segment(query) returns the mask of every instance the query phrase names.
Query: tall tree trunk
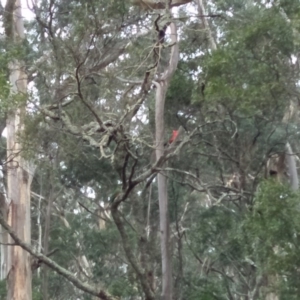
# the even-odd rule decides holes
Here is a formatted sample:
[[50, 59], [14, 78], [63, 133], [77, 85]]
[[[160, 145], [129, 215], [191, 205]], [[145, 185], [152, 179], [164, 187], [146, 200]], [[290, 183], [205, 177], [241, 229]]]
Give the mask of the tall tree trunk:
[[[7, 222], [21, 239], [29, 244], [31, 239], [30, 218], [30, 187], [32, 179], [32, 172], [30, 169], [30, 164], [21, 156], [22, 146], [18, 140], [18, 136], [22, 131], [24, 126], [23, 121], [25, 110], [24, 105], [15, 109], [8, 114], [6, 123], [7, 133], [7, 187], [8, 211]], [[13, 246], [7, 248], [7, 285], [8, 287], [7, 300], [32, 300], [31, 279], [31, 263], [29, 253], [18, 246]], [[7, 42], [13, 45], [18, 45], [24, 38], [24, 28], [23, 19], [21, 13], [21, 5], [20, 0], [7, 0], [5, 12], [4, 24]], [[27, 86], [27, 77], [25, 71], [24, 64], [20, 61], [14, 60], [9, 65], [11, 89], [11, 95], [19, 94], [26, 98]], [[9, 237], [8, 242], [13, 244], [13, 240]]]
[[[3, 227], [1, 225], [0, 238], [0, 243], [1, 241], [0, 249], [1, 257], [0, 276], [0, 280], [4, 280], [6, 278], [7, 272], [6, 274], [7, 268], [7, 261], [6, 263], [7, 256], [7, 252], [8, 248], [6, 245], [8, 241], [8, 235], [5, 229], [1, 228]], [[2, 186], [0, 190], [0, 210], [6, 221], [7, 221], [7, 201], [6, 194], [4, 186]]]
[[[7, 268], [6, 264], [7, 252], [7, 246], [4, 246], [7, 244], [8, 234], [5, 229], [3, 229], [1, 225], [0, 228], [0, 244], [1, 242], [0, 249], [1, 256], [0, 269], [0, 280], [4, 280], [5, 279], [7, 274], [6, 273]], [[5, 183], [5, 178], [4, 174], [3, 165], [0, 169], [0, 211], [1, 213], [7, 222], [7, 197]], [[4, 118], [0, 120], [0, 139], [4, 130], [6, 126], [6, 119]]]
[[[172, 264], [170, 248], [170, 228], [169, 221], [167, 183], [167, 178], [165, 172], [160, 172], [157, 177], [158, 183], [159, 211], [160, 222], [161, 244], [162, 270], [162, 300], [172, 300]], [[155, 82], [156, 88], [155, 122], [156, 138], [156, 159], [159, 160], [164, 154], [164, 118], [165, 96], [171, 77], [175, 71], [177, 66], [178, 60], [177, 30], [175, 24], [171, 22], [170, 26], [171, 30], [172, 48], [171, 55], [168, 67], [163, 74], [160, 79]]]
[[198, 8], [198, 12], [204, 28], [207, 38], [209, 42], [209, 45], [212, 51], [217, 49], [217, 46], [212, 34], [212, 32], [209, 25], [206, 15], [206, 10], [202, 0], [196, 0], [196, 1]]
[[[46, 212], [45, 221], [45, 225], [43, 243], [43, 251], [45, 255], [47, 255], [49, 251], [50, 228], [51, 222], [51, 216], [54, 197], [53, 196], [54, 192], [53, 181], [53, 172], [52, 168], [48, 174], [48, 175], [51, 179], [49, 196], [48, 197], [48, 202]], [[42, 269], [43, 270], [42, 277], [42, 290], [43, 300], [48, 300], [48, 266], [44, 265]]]

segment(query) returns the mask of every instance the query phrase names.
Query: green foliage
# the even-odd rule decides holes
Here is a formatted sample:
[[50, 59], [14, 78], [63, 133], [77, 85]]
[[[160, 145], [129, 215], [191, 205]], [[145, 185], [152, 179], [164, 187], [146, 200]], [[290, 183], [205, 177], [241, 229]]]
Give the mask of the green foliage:
[[0, 55], [0, 108], [0, 118], [4, 118], [7, 112], [8, 112], [14, 109], [20, 105], [24, 105], [27, 99], [26, 95], [20, 93], [16, 94], [10, 94], [11, 86], [8, 80], [8, 74], [6, 65], [10, 59], [15, 59], [15, 57], [11, 58], [6, 55]]
[[3, 118], [9, 107], [8, 99], [9, 97], [10, 89], [10, 85], [8, 82], [8, 80], [7, 75], [5, 71], [7, 67], [7, 60], [5, 55], [1, 53], [0, 56], [0, 71], [1, 69], [0, 76], [0, 118]]
[[276, 9], [262, 10], [258, 8], [252, 8], [248, 13], [241, 22], [234, 19], [229, 23], [225, 34], [222, 38], [221, 46], [211, 55], [207, 55], [205, 65], [207, 86], [206, 89], [206, 99], [210, 102], [219, 102], [231, 111], [238, 110], [244, 113], [251, 114], [261, 111], [264, 115], [272, 106], [282, 113], [285, 106], [286, 78], [291, 78], [292, 74], [288, 73], [285, 63], [293, 52], [294, 47], [293, 31], [290, 25], [280, 13]]
[[230, 259], [234, 257], [236, 259], [241, 257], [242, 248], [237, 239], [241, 236], [240, 228], [236, 225], [240, 223], [242, 219], [242, 215], [238, 214], [233, 210], [224, 207], [213, 207], [212, 209], [201, 209], [198, 217], [202, 222], [194, 222], [191, 240], [193, 241], [192, 246], [200, 253], [204, 253], [208, 255], [213, 259], [221, 260], [225, 265], [230, 263]]
[[42, 300], [43, 298], [40, 292], [39, 291], [37, 292], [33, 292], [32, 299], [33, 300]]
[[2, 160], [4, 160], [6, 156], [6, 139], [3, 137], [1, 137], [0, 140], [0, 160], [4, 159]]
[[278, 0], [276, 1], [278, 6], [281, 7], [288, 16], [296, 16], [300, 14], [300, 9], [296, 2], [292, 1], [292, 2], [288, 0]]
[[[53, 226], [51, 234], [52, 238], [50, 245], [50, 249], [58, 249], [58, 251], [53, 255], [53, 259], [62, 266], [65, 267], [71, 262], [72, 262], [74, 258], [78, 253], [79, 249], [76, 246], [76, 242], [78, 238], [76, 232], [76, 228], [71, 226], [69, 227], [63, 226], [65, 225], [61, 219], [52, 220], [56, 226]], [[72, 225], [72, 219], [66, 217], [66, 218]]]
[[264, 268], [284, 274], [298, 268], [300, 261], [297, 251], [300, 245], [300, 238], [298, 233], [300, 229], [299, 212], [299, 195], [291, 191], [287, 186], [281, 185], [276, 182], [270, 181], [261, 184], [260, 188], [253, 207], [253, 212], [245, 224], [247, 229], [253, 242], [252, 246], [261, 258]]
[[[80, 143], [76, 143], [77, 150], [82, 149], [82, 155], [77, 156], [77, 153], [72, 153], [71, 149], [68, 151], [66, 148], [67, 152], [65, 158], [65, 168], [61, 170], [61, 177], [65, 185], [75, 185], [80, 182], [83, 185], [88, 183], [93, 180], [100, 182], [105, 182], [105, 175], [111, 175], [111, 165], [108, 161], [104, 160], [100, 160], [98, 156], [100, 151], [97, 149], [92, 149], [86, 146], [84, 142]], [[114, 178], [109, 176], [110, 183]]]
[[[277, 276], [273, 288], [282, 295], [283, 299], [296, 299], [300, 295], [298, 271], [300, 266], [298, 251], [300, 244], [299, 233], [300, 229], [299, 212], [299, 194], [290, 190], [290, 188], [272, 180], [268, 180], [261, 183], [254, 199], [254, 205], [248, 210], [240, 211], [234, 206], [216, 206], [208, 209], [203, 208], [193, 212], [193, 226], [187, 234], [191, 250], [197, 258], [205, 256], [208, 264], [213, 261], [214, 269], [219, 265], [223, 266], [223, 270], [237, 268], [252, 277], [255, 272], [269, 276]], [[193, 288], [188, 287], [186, 291], [188, 299], [214, 299], [212, 293], [218, 300], [224, 292], [221, 288], [223, 284], [228, 288], [233, 284], [229, 278], [223, 277], [223, 282], [217, 279], [213, 271], [203, 277], [199, 277], [197, 282], [193, 282]], [[211, 296], [206, 295], [205, 289], [207, 285]], [[238, 289], [242, 286], [235, 285], [234, 289]]]
[[112, 282], [109, 286], [109, 290], [112, 295], [117, 296], [121, 298], [131, 297], [135, 295], [138, 295], [138, 290], [132, 286], [130, 282], [128, 280], [126, 275], [126, 277], [124, 276], [125, 277], [120, 277], [119, 279], [112, 281]]
[[184, 63], [179, 63], [178, 68], [171, 80], [170, 87], [167, 92], [167, 98], [166, 96], [167, 105], [174, 106], [174, 105], [179, 107], [177, 108], [182, 108], [189, 105], [191, 100], [191, 94], [194, 87], [194, 83], [189, 72], [188, 65]]
[[299, 194], [291, 191], [287, 186], [281, 185], [271, 180], [264, 182], [260, 185], [258, 193], [255, 199], [252, 213], [248, 216], [244, 226], [250, 241], [248, 251], [253, 253], [252, 256], [256, 263], [258, 268], [269, 274], [277, 274], [277, 289], [284, 299], [297, 299], [300, 294], [298, 273], [300, 262], [298, 251], [300, 244], [299, 229], [300, 231], [299, 210]]
[[10, 89], [10, 87], [7, 81], [7, 77], [3, 74], [0, 74], [0, 83], [1, 91], [0, 97], [1, 109], [2, 107], [1, 111], [2, 113], [5, 108], [4, 105], [4, 100], [8, 98], [9, 93]]
[[165, 117], [165, 121], [168, 127], [172, 129], [178, 128], [179, 126], [183, 124], [187, 121], [186, 116], [190, 111], [193, 107], [192, 100], [193, 92], [195, 88], [195, 84], [192, 78], [191, 73], [190, 66], [184, 62], [180, 62], [176, 71], [170, 83], [170, 86], [167, 92], [166, 99], [165, 110], [166, 112]]
[[[243, 221], [243, 215], [236, 212], [233, 207], [229, 208], [220, 206], [207, 209], [203, 208], [199, 208], [198, 212], [194, 211], [193, 226], [187, 235], [190, 242], [190, 249], [198, 259], [205, 256], [208, 266], [212, 261], [215, 269], [220, 265], [225, 269], [235, 266], [241, 269], [247, 270], [247, 264], [243, 262], [246, 246], [243, 232], [240, 225]], [[193, 271], [192, 267], [196, 262], [192, 260], [190, 263], [190, 273], [191, 286], [187, 286], [184, 294], [186, 299], [225, 299], [226, 290], [232, 283], [229, 277], [221, 276], [222, 279], [218, 278], [219, 274], [211, 271], [205, 272], [205, 268], [198, 272], [198, 277]]]
[[0, 299], [6, 299], [7, 290], [6, 285], [6, 280], [2, 280], [1, 282], [0, 280]]
[[199, 278], [197, 279], [194, 277], [190, 278], [189, 277], [190, 283], [190, 287], [188, 287], [185, 294], [185, 298], [191, 300], [213, 300], [217, 299], [220, 300], [224, 300], [227, 298], [224, 295], [226, 292], [219, 283], [215, 282], [212, 282], [204, 278]]
[[[296, 34], [299, 10], [292, 1], [274, 1], [278, 4], [266, 8], [262, 1], [216, 0], [212, 5], [207, 1], [208, 14], [222, 14], [208, 19], [213, 34], [217, 39], [218, 50], [210, 49], [202, 21], [183, 6], [176, 18], [180, 40], [180, 62], [167, 90], [165, 112], [166, 135], [181, 125], [186, 129], [185, 137], [195, 132], [177, 155], [172, 153], [167, 163], [169, 214], [170, 219], [174, 285], [179, 293], [176, 297], [189, 300], [235, 299], [252, 293], [260, 276], [276, 276], [274, 287], [282, 299], [299, 299], [299, 260], [297, 251], [299, 246], [298, 195], [277, 182], [261, 181], [268, 156], [273, 153], [281, 153], [287, 140], [298, 147], [299, 125], [282, 121], [291, 98], [297, 102], [299, 70], [289, 60], [298, 53], [299, 39]], [[161, 289], [161, 272], [159, 214], [157, 180], [148, 177], [133, 188], [134, 180], [143, 174], [159, 171], [154, 168], [154, 110], [155, 86], [145, 93], [140, 82], [144, 82], [146, 70], [153, 64], [153, 51], [157, 36], [154, 22], [159, 12], [153, 11], [145, 13], [130, 6], [129, 1], [115, 0], [70, 1], [42, 1], [38, 9], [38, 22], [27, 22], [27, 41], [19, 48], [10, 47], [0, 58], [0, 70], [6, 70], [9, 61], [15, 58], [24, 60], [29, 70], [34, 88], [29, 96], [38, 105], [44, 106], [57, 117], [53, 120], [34, 107], [25, 121], [26, 130], [22, 138], [23, 152], [26, 158], [35, 158], [37, 169], [31, 191], [44, 197], [39, 203], [33, 193], [32, 206], [32, 236], [35, 243], [39, 234], [37, 223], [39, 215], [44, 233], [48, 199], [53, 199], [49, 243], [49, 250], [59, 249], [50, 257], [88, 284], [104, 287], [112, 294], [123, 299], [144, 298], [140, 281], [127, 256], [119, 232], [110, 213], [110, 207], [120, 193], [125, 193], [126, 199], [118, 207], [131, 251], [141, 267], [153, 271], [157, 296]], [[60, 276], [48, 270], [49, 299], [92, 299]], [[6, 71], [0, 77], [0, 114], [25, 102], [25, 96], [9, 96]], [[43, 276], [34, 280], [33, 298], [37, 300], [41, 298]], [[244, 180], [243, 186], [228, 184], [234, 172]], [[105, 209], [106, 229], [99, 230], [99, 211]], [[170, 47], [163, 47], [160, 70], [170, 54]], [[60, 118], [64, 113], [77, 131], [75, 135]], [[111, 157], [101, 157], [99, 145], [109, 135], [110, 143], [103, 143], [104, 151]], [[260, 298], [265, 290], [273, 286], [262, 286]], [[291, 20], [287, 21], [281, 7]], [[136, 115], [131, 115], [135, 108], [139, 109]], [[92, 147], [87, 138], [95, 140]]]

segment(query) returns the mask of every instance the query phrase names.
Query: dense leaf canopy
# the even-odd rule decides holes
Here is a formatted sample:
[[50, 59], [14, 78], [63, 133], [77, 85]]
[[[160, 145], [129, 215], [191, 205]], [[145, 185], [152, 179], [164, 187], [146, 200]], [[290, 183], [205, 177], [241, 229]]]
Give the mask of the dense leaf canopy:
[[[23, 146], [23, 156], [35, 162], [36, 169], [32, 187], [32, 244], [34, 249], [40, 250], [83, 282], [122, 299], [148, 299], [142, 276], [147, 282], [158, 300], [162, 282], [158, 196], [156, 175], [164, 169], [168, 178], [168, 187], [174, 298], [179, 300], [246, 299], [300, 299], [299, 280], [299, 194], [289, 187], [290, 174], [285, 170], [274, 175], [273, 162], [278, 161], [289, 143], [298, 160], [299, 145], [299, 99], [300, 7], [297, 1], [279, 1], [229, 0], [205, 1], [206, 15], [202, 15], [199, 0], [171, 9], [146, 10], [122, 0], [54, 1], [43, 0], [32, 6], [33, 19], [26, 19], [26, 40], [21, 48], [1, 41], [0, 60], [0, 129], [11, 109], [27, 101], [27, 113], [24, 132], [19, 138]], [[163, 164], [155, 164], [155, 82], [168, 65], [172, 46], [169, 28], [161, 43], [160, 31], [174, 21], [178, 28], [180, 60], [166, 92], [165, 127], [166, 153]], [[95, 299], [42, 263], [34, 272], [34, 299]], [[29, 80], [28, 95], [9, 95], [7, 64], [15, 58], [25, 62]], [[167, 142], [173, 131], [181, 128], [184, 132], [174, 149]], [[0, 143], [1, 166], [5, 172], [4, 135]], [[117, 201], [118, 219], [112, 215], [112, 208]], [[216, 44], [216, 50], [211, 47], [209, 33]], [[0, 188], [5, 188], [5, 173]]]

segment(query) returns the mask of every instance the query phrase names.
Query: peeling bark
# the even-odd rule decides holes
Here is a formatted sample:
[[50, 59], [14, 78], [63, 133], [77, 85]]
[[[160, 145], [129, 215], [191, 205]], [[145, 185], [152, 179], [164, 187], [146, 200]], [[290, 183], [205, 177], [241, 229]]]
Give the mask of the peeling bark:
[[[27, 243], [30, 243], [31, 238], [30, 217], [30, 188], [33, 175], [33, 169], [30, 164], [21, 156], [22, 146], [17, 139], [18, 135], [24, 128], [24, 123], [25, 106], [20, 106], [8, 114], [6, 123], [7, 133], [7, 201], [8, 203], [7, 222], [20, 238]], [[17, 246], [12, 246], [7, 248], [7, 255], [6, 259], [7, 271], [7, 284], [8, 286], [7, 299], [20, 300], [32, 300], [31, 279], [31, 262], [29, 253]], [[24, 27], [20, 0], [8, 0], [6, 4], [5, 11], [4, 25], [6, 36], [8, 42], [18, 44], [24, 39]], [[26, 97], [27, 89], [27, 77], [24, 64], [20, 61], [14, 60], [9, 63], [11, 91], [11, 95], [18, 94]], [[12, 242], [9, 237], [8, 243]]]

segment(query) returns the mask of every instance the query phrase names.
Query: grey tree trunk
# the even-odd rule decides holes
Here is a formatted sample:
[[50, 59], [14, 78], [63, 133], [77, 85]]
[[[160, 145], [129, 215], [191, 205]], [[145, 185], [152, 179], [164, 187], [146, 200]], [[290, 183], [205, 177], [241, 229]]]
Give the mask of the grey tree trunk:
[[[162, 272], [162, 300], [172, 300], [172, 262], [170, 248], [170, 226], [169, 221], [167, 183], [167, 178], [165, 172], [160, 172], [157, 177], [158, 183], [159, 210], [161, 242]], [[169, 65], [159, 80], [155, 81], [156, 91], [155, 119], [156, 141], [156, 159], [159, 160], [164, 154], [164, 118], [165, 96], [171, 77], [176, 69], [178, 61], [177, 29], [174, 23], [170, 24], [171, 31], [172, 47]]]
[[[51, 184], [50, 191], [48, 199], [48, 203], [46, 211], [45, 221], [45, 225], [43, 243], [44, 254], [47, 255], [49, 251], [49, 242], [50, 232], [51, 218], [51, 214], [53, 202], [53, 185], [52, 174], [48, 176], [51, 178]], [[42, 278], [42, 290], [43, 298], [44, 300], [48, 300], [48, 266], [43, 266], [42, 271], [43, 269]]]
[[[4, 280], [6, 278], [7, 272], [7, 267], [6, 263], [7, 257], [7, 252], [8, 248], [6, 245], [8, 241], [8, 235], [5, 229], [1, 228], [3, 227], [1, 225], [0, 238], [0, 243], [1, 241], [0, 249], [1, 257], [0, 276], [0, 280]], [[0, 210], [2, 215], [6, 218], [7, 216], [7, 201], [5, 187], [1, 185], [0, 194]]]
[[[18, 136], [22, 131], [24, 126], [23, 121], [25, 110], [25, 106], [16, 108], [8, 114], [6, 123], [7, 133], [7, 200], [8, 204], [7, 209], [7, 222], [19, 237], [28, 244], [31, 239], [30, 216], [30, 187], [32, 179], [32, 171], [30, 165], [21, 155], [22, 151], [22, 145], [18, 140]], [[7, 296], [8, 300], [32, 300], [31, 279], [31, 262], [29, 253], [18, 246], [9, 246], [7, 249], [6, 263], [7, 267], [7, 285], [8, 289]], [[20, 0], [8, 0], [5, 7], [5, 13], [4, 24], [6, 36], [8, 43], [16, 44], [21, 42], [24, 38], [24, 27]], [[11, 91], [11, 96], [18, 94], [26, 97], [27, 89], [27, 77], [25, 71], [24, 64], [20, 61], [15, 60], [9, 63]], [[8, 243], [13, 243], [13, 241], [9, 236]]]
[[207, 18], [205, 17], [206, 15], [206, 10], [202, 0], [196, 0], [196, 1], [198, 8], [198, 12], [203, 26], [206, 33], [207, 38], [209, 42], [209, 45], [212, 51], [217, 49], [217, 46], [212, 34]]

